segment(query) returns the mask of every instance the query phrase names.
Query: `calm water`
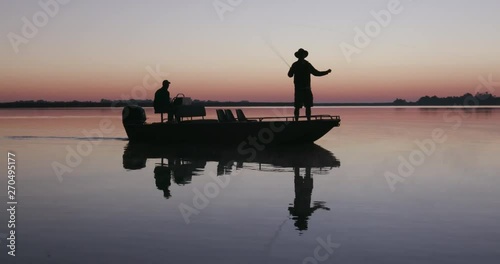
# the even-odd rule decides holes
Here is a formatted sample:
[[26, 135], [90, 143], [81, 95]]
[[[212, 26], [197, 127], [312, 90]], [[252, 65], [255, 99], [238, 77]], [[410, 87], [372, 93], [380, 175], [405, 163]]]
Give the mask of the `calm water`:
[[[500, 165], [498, 161], [500, 142], [500, 109], [472, 109], [314, 108], [314, 114], [341, 115], [343, 123], [309, 148], [266, 149], [249, 162], [236, 156], [234, 149], [193, 147], [188, 149], [128, 146], [119, 113], [110, 109], [0, 110], [1, 168], [5, 169], [7, 151], [15, 151], [17, 161], [17, 179], [16, 258], [8, 257], [5, 245], [8, 216], [4, 209], [0, 215], [1, 263], [500, 263]], [[291, 109], [245, 108], [246, 116], [291, 114]], [[2, 202], [7, 203], [7, 179], [4, 171], [0, 180]], [[156, 119], [148, 108], [150, 122]]]

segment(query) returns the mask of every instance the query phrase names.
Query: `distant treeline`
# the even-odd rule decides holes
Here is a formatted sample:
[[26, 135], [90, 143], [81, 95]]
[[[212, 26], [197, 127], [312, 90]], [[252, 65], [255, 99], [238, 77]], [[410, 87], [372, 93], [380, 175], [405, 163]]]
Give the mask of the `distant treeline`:
[[[0, 103], [0, 108], [48, 108], [81, 107], [123, 107], [127, 105], [138, 105], [144, 107], [153, 107], [153, 100], [112, 100], [102, 99], [98, 102], [86, 101], [48, 101], [40, 100], [18, 101], [14, 102]], [[201, 105], [209, 107], [215, 107], [219, 106], [228, 107], [248, 107], [283, 106], [293, 106], [293, 102], [257, 102], [241, 101], [237, 102], [225, 101], [210, 101], [193, 100], [192, 105]], [[316, 106], [389, 106], [394, 105], [393, 103], [317, 103]]]
[[0, 103], [0, 108], [39, 108], [78, 107], [121, 107], [129, 105], [153, 106], [153, 100], [110, 100], [102, 99], [98, 102], [88, 101], [49, 101], [41, 100], [33, 101], [35, 100], [20, 101]]
[[[500, 97], [496, 97], [488, 93], [479, 94], [473, 95], [468, 93], [461, 96], [448, 97], [426, 96], [422, 97], [415, 102], [409, 102], [403, 99], [396, 99], [395, 101], [386, 103], [315, 103], [316, 106], [454, 106], [452, 105], [473, 106], [477, 105], [484, 106], [500, 105]], [[36, 108], [81, 107], [122, 107], [128, 105], [137, 105], [145, 107], [153, 107], [153, 100], [112, 100], [102, 99], [98, 102], [86, 101], [53, 101], [35, 100], [0, 103], [0, 108]], [[248, 101], [230, 102], [193, 100], [192, 104], [197, 105], [211, 106], [215, 107], [220, 106], [230, 107], [259, 106], [293, 106], [293, 102], [252, 102]]]
[[471, 93], [467, 93], [461, 96], [451, 96], [447, 97], [427, 96], [422, 97], [415, 102], [408, 102], [402, 99], [397, 99], [392, 103], [395, 105], [404, 105], [427, 106], [455, 106], [453, 105], [462, 106], [485, 106], [500, 105], [500, 97], [496, 97], [489, 93], [479, 93], [475, 95], [469, 94]]

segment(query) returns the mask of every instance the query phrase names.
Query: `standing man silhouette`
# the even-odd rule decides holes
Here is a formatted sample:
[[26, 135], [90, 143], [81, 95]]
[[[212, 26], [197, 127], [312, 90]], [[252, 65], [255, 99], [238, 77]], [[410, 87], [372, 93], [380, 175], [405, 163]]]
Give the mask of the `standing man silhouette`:
[[289, 78], [294, 77], [295, 93], [294, 105], [295, 109], [294, 111], [295, 121], [298, 121], [300, 108], [305, 107], [306, 111], [307, 120], [310, 121], [311, 117], [311, 108], [313, 105], [313, 97], [311, 89], [311, 79], [310, 75], [319, 76], [324, 76], [331, 73], [331, 69], [324, 71], [318, 71], [305, 59], [308, 55], [308, 51], [301, 48], [294, 55], [299, 59], [294, 63], [293, 63], [288, 73]]

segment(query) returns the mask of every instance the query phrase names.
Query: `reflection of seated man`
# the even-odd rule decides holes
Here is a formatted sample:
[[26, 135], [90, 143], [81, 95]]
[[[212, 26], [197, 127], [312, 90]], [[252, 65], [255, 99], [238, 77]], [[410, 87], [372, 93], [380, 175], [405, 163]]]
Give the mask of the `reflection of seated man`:
[[154, 172], [155, 182], [157, 187], [159, 190], [163, 190], [164, 194], [164, 197], [167, 199], [171, 197], [171, 196], [169, 188], [171, 184], [171, 172], [170, 168], [161, 166], [156, 166]]
[[306, 173], [305, 177], [300, 177], [300, 168], [295, 166], [295, 175], [294, 179], [295, 187], [295, 196], [294, 203], [293, 207], [288, 208], [290, 213], [295, 221], [295, 225], [299, 231], [308, 230], [308, 220], [312, 213], [318, 209], [329, 210], [331, 209], [324, 206], [324, 202], [314, 202], [314, 206], [310, 207], [311, 203], [311, 199], [313, 187], [313, 180], [311, 176], [311, 167], [306, 168]]
[[168, 113], [168, 122], [173, 122], [174, 118], [175, 110], [174, 106], [170, 101], [170, 94], [168, 90], [170, 83], [167, 79], [163, 81], [163, 86], [159, 89], [156, 91], [154, 99], [154, 107], [155, 113], [161, 113], [162, 123], [163, 121], [163, 113]]

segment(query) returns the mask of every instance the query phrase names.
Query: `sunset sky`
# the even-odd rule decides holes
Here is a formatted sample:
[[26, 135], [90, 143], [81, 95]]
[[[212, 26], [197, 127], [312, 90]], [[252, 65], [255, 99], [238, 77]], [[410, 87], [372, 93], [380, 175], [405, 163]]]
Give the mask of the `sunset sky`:
[[[319, 70], [333, 69], [333, 73], [325, 77], [313, 78], [312, 87], [316, 102], [385, 102], [400, 98], [415, 100], [424, 95], [448, 96], [473, 92], [479, 84], [478, 77], [492, 74], [494, 80], [500, 80], [500, 0], [400, 0], [399, 13], [392, 13], [390, 22], [378, 32], [371, 32], [370, 43], [358, 49], [359, 54], [353, 54], [349, 63], [340, 46], [347, 44], [355, 46], [356, 26], [365, 31], [365, 24], [378, 25], [372, 13], [387, 10], [392, 0], [319, 0], [315, 1], [295, 0], [266, 1], [262, 0], [105, 0], [60, 0], [12, 1], [0, 2], [1, 61], [0, 66], [0, 101], [31, 100], [90, 100], [132, 98], [139, 99], [152, 98], [159, 85], [150, 75], [150, 70], [158, 67], [164, 78], [172, 81], [171, 94], [182, 93], [193, 98], [205, 100], [293, 101], [293, 80], [287, 77], [288, 65], [295, 61], [294, 52], [301, 47], [308, 50], [310, 55], [307, 59]], [[37, 33], [26, 36], [26, 22], [35, 19]], [[41, 3], [49, 3], [49, 15], [45, 9]], [[146, 78], [150, 80], [145, 88], [142, 81]]]

